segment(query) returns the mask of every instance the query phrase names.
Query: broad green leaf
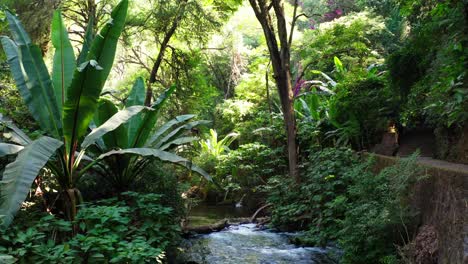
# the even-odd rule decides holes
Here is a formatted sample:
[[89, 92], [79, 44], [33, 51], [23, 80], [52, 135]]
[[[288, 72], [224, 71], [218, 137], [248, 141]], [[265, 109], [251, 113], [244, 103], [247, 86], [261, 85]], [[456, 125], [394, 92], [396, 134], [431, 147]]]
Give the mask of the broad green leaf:
[[157, 130], [155, 131], [151, 137], [144, 146], [150, 146], [154, 144], [157, 140], [173, 126], [179, 124], [195, 117], [195, 115], [189, 115], [184, 115], [178, 116], [175, 118], [167, 122]]
[[10, 31], [12, 35], [13, 38], [18, 45], [29, 45], [31, 44], [31, 40], [19, 19], [9, 11], [5, 11], [5, 14], [9, 25]]
[[304, 112], [306, 117], [310, 117], [311, 116], [311, 112], [309, 107], [305, 101], [301, 98], [299, 98], [299, 100], [302, 106], [302, 108]]
[[99, 161], [100, 160], [113, 155], [117, 155], [132, 154], [142, 156], [152, 156], [161, 160], [166, 161], [183, 166], [193, 171], [198, 173], [207, 179], [207, 180], [212, 181], [212, 179], [210, 175], [202, 169], [195, 165], [190, 161], [184, 158], [172, 153], [156, 149], [148, 148], [129, 148], [131, 149], [115, 150], [103, 154], [98, 157]]
[[58, 148], [62, 146], [62, 142], [49, 137], [41, 137], [25, 147], [22, 151], [20, 151], [15, 161], [7, 165], [3, 174], [2, 182], [0, 180], [0, 192], [3, 197], [3, 201], [0, 205], [0, 214], [2, 217], [2, 224], [5, 228], [12, 222], [16, 212], [20, 209], [21, 205], [26, 198], [32, 183], [39, 173]]
[[181, 137], [167, 143], [158, 149], [162, 150], [166, 150], [172, 146], [178, 146], [183, 145], [189, 143], [190, 143], [199, 139], [198, 137]]
[[175, 90], [177, 86], [173, 85], [172, 86], [164, 91], [151, 106], [153, 109], [158, 110], [163, 106], [166, 101]]
[[129, 142], [131, 147], [140, 147], [145, 146], [150, 134], [154, 127], [156, 123], [159, 109], [160, 109], [169, 97], [175, 90], [176, 86], [172, 86], [167, 89], [162, 93], [151, 107], [156, 110], [154, 111], [145, 113], [141, 124], [137, 131], [136, 135], [132, 138], [134, 138], [133, 142]]
[[[95, 141], [102, 149], [107, 149], [109, 150], [117, 147], [120, 148], [124, 148], [127, 144], [127, 132], [124, 126], [119, 126], [114, 130], [109, 133], [106, 133], [102, 138]], [[95, 127], [93, 129], [102, 125], [118, 112], [118, 108], [114, 104], [113, 102], [107, 99], [101, 98], [99, 101], [98, 108], [95, 114], [93, 119]]]
[[203, 120], [199, 120], [197, 121], [193, 121], [186, 124], [175, 129], [169, 133], [154, 145], [155, 148], [159, 148], [170, 141], [175, 139], [177, 137], [182, 133], [195, 127], [201, 125], [206, 125], [211, 123], [211, 121]]
[[[232, 143], [232, 142], [238, 138], [239, 134], [234, 132], [227, 134], [222, 140], [221, 139], [218, 143], [218, 145], [229, 150], [229, 148], [228, 148]], [[211, 129], [210, 131], [215, 131]]]
[[60, 10], [55, 11], [53, 16], [51, 38], [53, 46], [55, 50], [53, 62], [53, 66], [52, 77], [54, 89], [58, 107], [61, 114], [64, 101], [66, 97], [66, 92], [71, 83], [74, 72], [76, 68], [74, 50], [68, 37], [68, 33], [63, 21]]
[[111, 18], [100, 32], [94, 39], [86, 61], [78, 67], [74, 74], [72, 82], [67, 92], [67, 97], [63, 109], [63, 114], [64, 136], [67, 143], [67, 152], [73, 153], [72, 147], [86, 132], [89, 124], [92, 119], [98, 105], [98, 100], [101, 92], [112, 66], [119, 37], [123, 29], [127, 13], [128, 4], [128, 0], [122, 0], [114, 9], [111, 14]]
[[83, 141], [81, 148], [84, 149], [93, 144], [96, 140], [100, 138], [107, 133], [113, 131], [119, 127], [123, 124], [129, 121], [130, 119], [144, 110], [151, 111], [155, 111], [150, 108], [143, 106], [133, 106], [120, 111], [115, 114], [103, 124], [92, 131]]
[[135, 82], [126, 101], [126, 102], [125, 106], [128, 107], [138, 105], [143, 105], [144, 103], [146, 94], [144, 81], [142, 77], [138, 77]]
[[10, 255], [0, 254], [0, 263], [5, 264], [13, 264], [18, 262], [18, 259], [17, 259]]
[[[126, 101], [126, 107], [138, 105], [144, 105], [145, 98], [146, 94], [144, 81], [142, 77], [138, 77], [134, 84], [130, 93]], [[137, 115], [128, 122], [127, 126], [128, 142], [134, 142], [138, 129], [141, 125], [143, 119], [142, 115]]]
[[[2, 37], [1, 40], [10, 68], [18, 90], [25, 103], [34, 119], [38, 122], [41, 128], [56, 137], [58, 137], [62, 134], [61, 119], [60, 113], [58, 109], [54, 92], [48, 71], [44, 63], [40, 49], [35, 45], [30, 44], [17, 46], [12, 40], [6, 37]], [[18, 33], [22, 37], [23, 35]]]
[[93, 35], [94, 21], [94, 17], [92, 16], [91, 15], [86, 29], [85, 34], [83, 45], [79, 55], [77, 59], [77, 65], [80, 65], [85, 62], [89, 51], [91, 47], [91, 43], [92, 43], [94, 37]]
[[[14, 142], [23, 146], [28, 144], [33, 141], [20, 129], [12, 122], [9, 118], [5, 117], [0, 113], [0, 124], [4, 125], [12, 131], [13, 132], [8, 132], [11, 134], [11, 138], [8, 139], [13, 142]], [[5, 136], [6, 132], [2, 134]]]
[[335, 56], [334, 59], [335, 69], [336, 67], [337, 72], [342, 73], [344, 73], [345, 72], [344, 67], [341, 61], [338, 57]]
[[23, 146], [12, 144], [4, 143], [0, 143], [0, 157], [4, 157], [4, 156], [16, 154], [24, 148]]

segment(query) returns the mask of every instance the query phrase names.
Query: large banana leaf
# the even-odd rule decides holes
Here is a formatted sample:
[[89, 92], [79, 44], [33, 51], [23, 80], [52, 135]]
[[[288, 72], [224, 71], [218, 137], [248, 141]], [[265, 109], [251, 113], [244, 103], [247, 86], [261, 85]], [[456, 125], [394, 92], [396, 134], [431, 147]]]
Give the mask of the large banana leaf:
[[92, 119], [97, 107], [100, 94], [112, 66], [119, 37], [123, 29], [127, 13], [128, 4], [128, 0], [122, 0], [114, 9], [111, 14], [111, 18], [100, 32], [94, 39], [90, 50], [87, 56], [87, 61], [80, 65], [75, 71], [72, 82], [67, 92], [67, 97], [63, 109], [63, 119], [64, 135], [67, 145], [67, 152], [74, 153], [72, 147], [86, 132], [89, 124]]
[[[116, 114], [118, 113], [118, 109], [113, 102], [107, 99], [101, 98], [99, 102], [98, 108], [95, 114], [93, 119], [95, 127], [93, 129], [102, 125]], [[107, 133], [102, 137], [105, 147], [103, 148], [109, 150], [117, 147], [120, 148], [124, 148], [128, 144], [127, 133], [125, 126], [120, 126], [116, 128], [116, 129], [109, 133]], [[102, 145], [102, 144], [99, 141], [98, 145]]]
[[52, 79], [59, 112], [61, 113], [64, 101], [66, 97], [66, 89], [70, 86], [76, 66], [74, 51], [70, 41], [68, 37], [68, 33], [63, 21], [60, 10], [55, 11], [53, 16], [51, 38], [53, 46], [55, 49], [53, 64]]
[[195, 165], [190, 161], [184, 158], [172, 153], [156, 149], [148, 148], [133, 148], [129, 149], [119, 150], [114, 150], [103, 154], [98, 157], [98, 160], [101, 160], [105, 158], [113, 155], [117, 155], [132, 154], [146, 157], [147, 156], [152, 156], [161, 160], [166, 161], [186, 167], [186, 168], [198, 173], [208, 180], [212, 182], [212, 178], [209, 174], [199, 167]]
[[23, 146], [28, 144], [33, 141], [20, 129], [12, 122], [9, 118], [5, 117], [0, 113], [0, 124], [4, 125], [12, 131], [4, 134], [3, 132], [3, 136], [6, 137], [6, 134], [10, 134], [9, 141], [19, 144]]
[[154, 143], [165, 133], [173, 126], [179, 124], [195, 117], [195, 115], [190, 114], [188, 115], [184, 115], [178, 116], [175, 118], [167, 122], [157, 130], [156, 130], [148, 141], [147, 141], [145, 146], [150, 146]]
[[153, 109], [158, 110], [163, 106], [166, 101], [175, 90], [177, 86], [173, 85], [172, 86], [164, 91], [151, 106]]
[[3, 157], [8, 155], [12, 155], [17, 153], [23, 149], [24, 147], [19, 145], [4, 143], [0, 143], [0, 157]]
[[91, 44], [93, 40], [94, 36], [93, 37], [94, 20], [94, 16], [90, 16], [87, 27], [85, 33], [85, 35], [83, 45], [79, 55], [77, 59], [77, 65], [80, 65], [85, 62], [89, 51], [91, 47]]
[[154, 111], [145, 113], [141, 124], [137, 131], [136, 135], [131, 137], [134, 138], [133, 142], [129, 142], [131, 147], [140, 147], [145, 146], [151, 132], [153, 130], [157, 120], [158, 111], [167, 100], [171, 94], [175, 91], [176, 86], [172, 86], [165, 90], [151, 107], [156, 110]]
[[6, 166], [0, 186], [0, 192], [3, 197], [3, 201], [0, 205], [0, 215], [2, 218], [2, 224], [5, 228], [11, 223], [16, 213], [20, 208], [23, 201], [25, 200], [30, 189], [31, 184], [48, 161], [58, 148], [62, 146], [62, 142], [49, 137], [41, 137], [25, 147], [22, 151], [20, 151], [15, 161]]
[[6, 11], [6, 16], [10, 26], [10, 30], [15, 42], [6, 37], [2, 37], [1, 41], [19, 92], [33, 117], [38, 122], [42, 129], [57, 137], [61, 136], [62, 132], [61, 117], [58, 107], [49, 73], [42, 58], [42, 53], [38, 46], [31, 44], [31, 41], [18, 19], [10, 12]]
[[176, 138], [176, 139], [169, 142], [159, 148], [161, 150], [166, 150], [170, 148], [170, 147], [174, 145], [174, 146], [178, 146], [193, 142], [194, 141], [200, 139], [197, 137], [179, 137], [181, 138]]
[[195, 127], [201, 125], [206, 125], [211, 123], [211, 121], [203, 120], [199, 120], [197, 121], [193, 121], [179, 127], [173, 130], [160, 140], [155, 143], [154, 146], [155, 148], [159, 148], [164, 145], [173, 140], [185, 131], [190, 130]]
[[27, 45], [31, 44], [31, 40], [21, 23], [16, 17], [15, 15], [8, 11], [5, 11], [6, 16], [10, 30], [11, 33], [13, 38], [18, 45]]
[[138, 105], [143, 105], [144, 103], [146, 94], [144, 81], [142, 77], [138, 77], [135, 82], [126, 101], [126, 102], [125, 106], [128, 107]]
[[83, 141], [81, 148], [84, 149], [91, 145], [104, 135], [109, 132], [113, 131], [139, 113], [144, 110], [150, 111], [154, 111], [153, 109], [143, 106], [133, 106], [120, 111], [115, 114], [103, 124], [97, 128], [92, 131]]
[[[145, 86], [143, 78], [138, 77], [134, 84], [128, 97], [126, 101], [126, 107], [129, 107], [137, 105], [144, 105], [145, 97], [146, 95]], [[137, 115], [130, 120], [127, 125], [128, 132], [128, 142], [134, 142], [138, 129], [141, 126], [143, 118], [142, 115]], [[127, 145], [123, 147], [128, 147]]]

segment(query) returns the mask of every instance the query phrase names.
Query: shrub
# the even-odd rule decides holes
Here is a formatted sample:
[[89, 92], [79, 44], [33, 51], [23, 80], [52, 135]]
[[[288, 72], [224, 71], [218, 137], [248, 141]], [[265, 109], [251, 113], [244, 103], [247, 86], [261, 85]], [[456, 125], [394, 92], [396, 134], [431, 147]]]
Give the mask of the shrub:
[[[39, 218], [37, 214], [23, 212], [23, 221], [2, 232], [0, 242], [0, 254], [7, 254], [21, 263], [154, 263], [163, 259], [165, 250], [176, 238], [178, 231], [178, 226], [174, 218], [172, 209], [161, 205], [161, 195], [155, 194], [141, 194], [128, 192], [123, 194], [122, 200], [113, 199], [103, 200], [99, 203], [81, 208], [74, 223], [58, 219], [51, 215], [46, 215]], [[78, 226], [79, 230], [73, 230], [74, 224]], [[78, 233], [71, 238], [72, 233]]]
[[383, 63], [383, 57], [386, 53], [385, 49], [388, 43], [391, 43], [392, 37], [391, 33], [386, 29], [383, 17], [367, 11], [341, 17], [331, 22], [322, 23], [317, 30], [307, 30], [304, 35], [303, 46], [300, 50], [299, 55], [303, 60], [303, 65], [312, 64], [314, 69], [329, 73], [334, 70], [333, 57], [338, 57], [342, 60], [345, 67], [350, 70], [365, 68], [372, 64], [379, 64]]
[[161, 195], [160, 203], [171, 207], [176, 215], [180, 216], [184, 214], [184, 202], [181, 196], [181, 187], [175, 174], [171, 169], [169, 164], [165, 164], [161, 161], [154, 159], [136, 179], [133, 186], [130, 187], [131, 190], [141, 193], [156, 193]]
[[306, 169], [300, 185], [295, 185], [290, 179], [274, 178], [269, 181], [268, 189], [269, 191], [268, 200], [272, 206], [272, 224], [281, 229], [300, 229], [304, 230], [303, 234], [297, 238], [297, 243], [311, 245], [325, 245], [331, 242], [337, 242], [344, 253], [342, 263], [392, 263], [397, 259], [397, 249], [395, 245], [401, 245], [409, 240], [412, 228], [411, 224], [417, 214], [409, 206], [409, 187], [421, 178], [421, 170], [415, 164], [417, 155], [400, 160], [396, 165], [387, 168], [376, 174], [372, 172], [374, 162], [372, 158], [362, 162], [350, 149], [341, 149], [325, 149], [311, 155], [308, 163], [304, 165]]
[[434, 126], [441, 125], [448, 127], [455, 124], [462, 124], [468, 120], [468, 104], [466, 99], [467, 91], [466, 77], [467, 73], [466, 63], [468, 59], [467, 52], [464, 48], [468, 40], [466, 33], [468, 28], [467, 17], [463, 11], [467, 6], [460, 1], [401, 1], [400, 8], [408, 20], [411, 31], [400, 49], [387, 59], [392, 87], [399, 92], [402, 98], [401, 121], [406, 126], [418, 126], [421, 121], [426, 125]]
[[266, 183], [271, 176], [282, 174], [285, 170], [286, 166], [282, 148], [273, 149], [261, 143], [254, 142], [249, 144], [242, 145], [237, 149], [232, 151], [221, 157], [220, 162], [216, 168], [216, 173], [218, 178], [222, 178], [226, 180], [228, 176], [231, 183], [238, 185], [246, 191], [251, 190], [255, 191], [257, 187]]
[[335, 149], [330, 148], [313, 153], [309, 158], [309, 162], [304, 165], [304, 172], [301, 177], [301, 184], [295, 186], [289, 178], [285, 179], [276, 177], [270, 180], [268, 188], [270, 192], [268, 200], [272, 205], [272, 224], [283, 229], [299, 228], [304, 229], [314, 228], [313, 232], [313, 241], [308, 241], [308, 243], [315, 244], [323, 244], [332, 239], [335, 239], [337, 225], [337, 221], [344, 213], [342, 204], [346, 198], [344, 194], [349, 182], [344, 176], [349, 169], [358, 164], [358, 157], [350, 150], [345, 148]]
[[380, 142], [382, 133], [386, 131], [390, 122], [396, 118], [396, 106], [393, 94], [387, 86], [384, 78], [372, 75], [368, 73], [360, 74], [351, 73], [344, 80], [337, 85], [336, 90], [336, 94], [333, 98], [330, 107], [334, 109], [331, 116], [332, 121], [343, 126], [351, 122], [355, 123], [355, 131], [349, 135], [349, 142], [354, 148], [361, 149], [368, 149], [375, 144]]
[[417, 154], [410, 157], [402, 159], [392, 166], [385, 168], [379, 173], [375, 175], [368, 170], [372, 165], [372, 159], [350, 171], [348, 177], [352, 178], [352, 185], [348, 187], [347, 194], [349, 200], [344, 218], [341, 224], [341, 229], [338, 234], [339, 242], [344, 252], [343, 263], [383, 263], [387, 260], [395, 258], [396, 252], [395, 245], [401, 245], [409, 240], [410, 227], [417, 213], [409, 205], [410, 191], [409, 187], [422, 178], [422, 171], [416, 164]]

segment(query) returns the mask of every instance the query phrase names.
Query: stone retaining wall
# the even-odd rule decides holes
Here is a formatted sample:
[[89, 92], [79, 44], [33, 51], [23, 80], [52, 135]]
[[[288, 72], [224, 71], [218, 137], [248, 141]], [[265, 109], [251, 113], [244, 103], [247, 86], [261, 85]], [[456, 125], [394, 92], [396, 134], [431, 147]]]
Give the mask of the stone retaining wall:
[[[420, 212], [419, 227], [431, 226], [435, 230], [437, 242], [437, 263], [444, 264], [468, 264], [468, 166], [429, 159], [421, 159], [418, 163], [424, 168], [429, 177], [423, 180], [413, 187], [414, 191], [413, 206]], [[376, 171], [381, 169], [395, 164], [398, 158], [374, 154], [376, 157]]]

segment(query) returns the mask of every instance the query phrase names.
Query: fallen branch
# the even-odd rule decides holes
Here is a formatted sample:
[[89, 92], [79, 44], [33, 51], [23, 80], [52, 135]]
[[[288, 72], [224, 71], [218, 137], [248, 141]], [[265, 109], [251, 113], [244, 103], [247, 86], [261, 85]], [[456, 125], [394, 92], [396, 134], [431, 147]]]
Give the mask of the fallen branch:
[[266, 208], [270, 207], [271, 206], [273, 205], [271, 204], [267, 204], [263, 206], [258, 209], [253, 215], [250, 219], [250, 222], [254, 222], [257, 217], [258, 214]]

